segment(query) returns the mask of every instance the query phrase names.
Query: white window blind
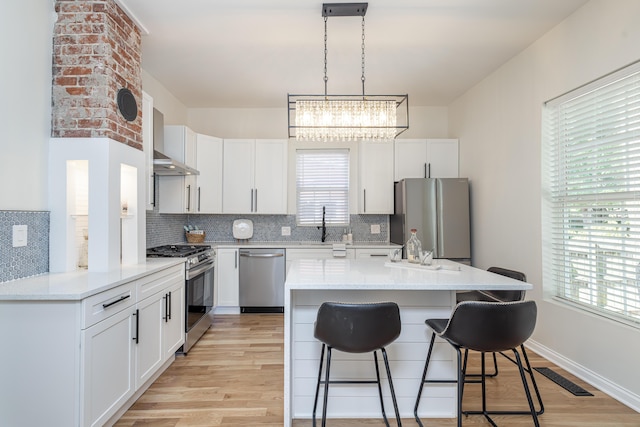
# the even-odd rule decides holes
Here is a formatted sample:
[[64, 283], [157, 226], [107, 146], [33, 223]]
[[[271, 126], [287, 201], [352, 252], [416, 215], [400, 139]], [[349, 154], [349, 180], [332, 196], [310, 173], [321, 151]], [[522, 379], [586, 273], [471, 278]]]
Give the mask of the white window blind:
[[319, 226], [322, 222], [323, 206], [325, 209], [325, 221], [327, 225], [348, 225], [349, 221], [349, 149], [298, 149], [296, 153], [296, 179], [297, 221], [299, 225]]
[[635, 64], [547, 103], [544, 108], [543, 176], [544, 180], [543, 220], [544, 284], [546, 294], [609, 317], [640, 326], [640, 67]]

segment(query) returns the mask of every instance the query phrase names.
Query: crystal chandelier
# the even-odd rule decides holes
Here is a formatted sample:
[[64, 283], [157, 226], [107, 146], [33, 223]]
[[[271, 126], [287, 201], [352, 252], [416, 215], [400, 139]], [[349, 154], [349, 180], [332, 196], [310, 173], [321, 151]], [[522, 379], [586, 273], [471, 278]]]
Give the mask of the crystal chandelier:
[[[369, 3], [333, 3], [323, 4], [324, 30], [324, 95], [288, 95], [288, 119], [289, 137], [305, 141], [324, 141], [391, 140], [401, 133], [408, 129], [408, 95], [365, 95], [365, 15]], [[327, 95], [327, 21], [329, 16], [362, 16], [362, 22], [362, 73], [361, 77], [362, 87], [362, 95]]]

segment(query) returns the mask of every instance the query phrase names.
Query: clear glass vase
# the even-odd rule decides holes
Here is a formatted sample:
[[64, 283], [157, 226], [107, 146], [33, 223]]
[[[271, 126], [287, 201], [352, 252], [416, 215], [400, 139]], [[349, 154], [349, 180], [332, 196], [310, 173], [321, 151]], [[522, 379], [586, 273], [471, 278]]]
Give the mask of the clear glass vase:
[[421, 259], [422, 246], [420, 241], [417, 237], [417, 229], [411, 229], [411, 235], [406, 244], [406, 248], [407, 260], [411, 263], [415, 263], [419, 264]]

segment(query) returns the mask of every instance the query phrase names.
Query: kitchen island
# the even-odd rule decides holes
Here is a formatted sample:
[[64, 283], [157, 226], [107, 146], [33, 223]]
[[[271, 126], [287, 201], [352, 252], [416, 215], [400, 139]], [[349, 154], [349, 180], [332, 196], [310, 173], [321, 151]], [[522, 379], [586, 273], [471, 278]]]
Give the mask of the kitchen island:
[[[402, 329], [400, 337], [387, 347], [399, 409], [402, 418], [412, 418], [415, 399], [419, 387], [430, 334], [423, 320], [434, 317], [447, 318], [455, 305], [455, 292], [462, 290], [530, 290], [532, 285], [472, 267], [445, 260], [436, 260], [431, 268], [399, 263], [390, 263], [383, 259], [303, 259], [292, 262], [285, 284], [284, 426], [289, 427], [293, 419], [311, 419], [321, 344], [313, 336], [313, 329], [318, 307], [325, 301], [356, 302], [371, 302], [392, 301], [398, 303], [401, 311]], [[377, 387], [358, 385], [338, 385], [331, 388], [328, 406], [328, 418], [381, 418]], [[454, 384], [425, 385], [419, 413], [421, 417], [454, 418], [456, 413], [456, 388]], [[335, 352], [332, 365], [332, 379], [376, 378], [371, 354], [349, 354]], [[429, 378], [455, 379], [455, 354], [448, 344], [436, 341], [429, 372]], [[393, 408], [387, 385], [384, 385], [385, 407], [389, 415]], [[322, 410], [322, 399], [319, 399], [318, 415]]]

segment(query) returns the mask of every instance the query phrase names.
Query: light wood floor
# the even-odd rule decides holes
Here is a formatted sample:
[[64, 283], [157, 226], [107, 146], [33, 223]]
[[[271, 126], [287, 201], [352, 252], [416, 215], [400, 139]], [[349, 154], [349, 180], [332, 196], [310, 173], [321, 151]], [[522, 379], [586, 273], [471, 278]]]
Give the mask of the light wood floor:
[[[179, 357], [122, 417], [115, 425], [121, 427], [155, 426], [160, 427], [189, 426], [279, 427], [283, 425], [283, 315], [265, 314], [215, 316], [212, 326], [186, 357]], [[545, 413], [539, 418], [542, 427], [571, 426], [603, 427], [640, 426], [640, 415], [540, 357], [528, 352], [533, 367], [549, 367], [593, 393], [594, 397], [577, 397], [540, 375], [536, 376], [545, 403]], [[489, 407], [496, 409], [513, 409], [506, 402], [523, 403], [524, 396], [515, 367], [508, 361], [499, 359], [500, 375], [489, 383]], [[498, 425], [508, 427], [533, 426], [530, 416], [494, 416]], [[328, 426], [352, 427], [383, 426], [382, 420], [328, 420]], [[468, 385], [465, 389], [465, 408], [477, 407], [479, 400], [479, 385]], [[464, 426], [489, 426], [483, 416], [469, 416], [462, 421]], [[422, 422], [429, 427], [456, 426], [455, 420], [427, 419]], [[311, 427], [309, 420], [295, 420], [293, 427]], [[417, 426], [414, 419], [403, 419], [403, 426]], [[473, 359], [469, 369], [478, 368], [477, 359]], [[392, 416], [392, 408], [387, 408], [387, 413]]]

